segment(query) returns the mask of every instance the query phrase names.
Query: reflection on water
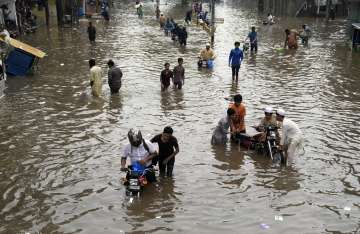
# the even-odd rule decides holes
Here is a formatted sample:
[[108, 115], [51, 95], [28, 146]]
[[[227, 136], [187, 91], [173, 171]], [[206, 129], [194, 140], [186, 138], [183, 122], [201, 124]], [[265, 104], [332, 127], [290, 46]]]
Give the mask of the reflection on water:
[[[154, 2], [144, 2], [144, 20], [137, 19], [132, 1], [122, 1], [112, 13], [113, 18], [109, 25], [93, 20], [98, 33], [95, 45], [89, 44], [86, 32], [86, 22], [81, 22], [77, 29], [39, 29], [37, 33], [24, 36], [23, 40], [46, 51], [48, 56], [40, 62], [38, 72], [29, 77], [9, 77], [6, 94], [0, 101], [0, 207], [0, 233], [120, 233], [166, 232], [187, 233], [227, 233], [238, 229], [245, 233], [261, 233], [261, 222], [269, 225], [272, 233], [356, 233], [359, 229], [360, 210], [359, 197], [359, 172], [358, 153], [360, 149], [359, 126], [360, 86], [358, 80], [360, 69], [360, 56], [347, 50], [344, 44], [346, 22], [338, 20], [327, 23], [321, 19], [299, 18], [280, 18], [276, 25], [264, 26], [255, 11], [230, 0], [217, 5], [217, 17], [225, 18], [224, 24], [217, 26], [214, 48], [217, 56], [213, 70], [197, 69], [197, 55], [208, 39], [206, 33], [193, 26], [187, 27], [189, 33], [188, 46], [184, 49], [173, 43], [169, 37], [165, 37], [154, 17]], [[285, 108], [289, 117], [298, 123], [306, 138], [306, 152], [294, 167], [282, 168], [273, 166], [267, 158], [230, 143], [224, 147], [210, 145], [211, 133], [217, 122], [224, 114], [228, 104], [224, 98], [241, 92], [247, 109], [246, 124], [256, 124], [266, 105]], [[180, 152], [176, 157], [174, 180], [162, 180], [146, 189], [142, 197], [130, 204], [119, 179], [123, 176], [119, 171], [123, 145], [127, 144], [127, 131], [132, 127], [139, 127], [148, 140], [167, 125], [171, 125], [180, 144]], [[104, 75], [103, 94], [101, 98], [91, 97], [89, 86], [88, 59], [93, 57], [106, 73], [108, 59], [113, 59], [123, 72], [123, 85], [118, 95], [111, 95]], [[238, 83], [231, 81], [231, 70], [228, 66], [228, 54], [234, 42], [243, 39], [254, 24], [259, 32], [259, 50], [257, 54], [247, 54], [241, 67]], [[159, 75], [165, 61], [175, 65], [178, 57], [184, 57], [187, 80], [182, 90], [176, 90], [171, 87], [165, 92], [160, 92]], [[284, 45], [284, 28], [298, 28], [305, 23], [313, 29], [314, 35], [308, 47], [300, 46], [297, 51], [283, 51], [276, 49]], [[161, 6], [161, 10], [182, 23], [187, 6], [169, 1]], [[284, 217], [282, 223], [274, 219], [275, 214]]]

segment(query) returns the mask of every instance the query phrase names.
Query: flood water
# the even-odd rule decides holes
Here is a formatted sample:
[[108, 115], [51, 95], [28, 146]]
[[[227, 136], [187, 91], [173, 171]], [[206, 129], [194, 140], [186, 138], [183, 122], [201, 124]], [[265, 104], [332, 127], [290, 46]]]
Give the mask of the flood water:
[[[266, 233], [360, 233], [360, 125], [360, 55], [351, 53], [345, 44], [346, 32], [344, 19], [328, 23], [321, 19], [281, 18], [277, 25], [263, 26], [257, 12], [229, 2], [219, 3], [216, 11], [217, 17], [225, 18], [224, 24], [218, 25], [214, 47], [217, 57], [213, 71], [197, 70], [196, 56], [208, 40], [207, 34], [194, 26], [189, 27], [188, 47], [182, 49], [163, 34], [154, 18], [154, 2], [144, 2], [144, 20], [137, 19], [133, 3], [117, 3], [108, 26], [99, 21], [95, 24], [98, 34], [96, 45], [90, 45], [87, 38], [85, 21], [77, 28], [69, 28], [59, 31], [54, 26], [49, 32], [41, 28], [36, 34], [25, 36], [23, 40], [43, 50], [49, 55], [39, 63], [39, 68], [34, 76], [8, 78], [6, 94], [0, 101], [0, 233]], [[225, 147], [210, 146], [211, 132], [225, 112], [228, 103], [224, 98], [241, 92], [247, 108], [247, 126], [256, 124], [263, 115], [262, 110], [267, 105], [284, 108], [291, 119], [298, 123], [306, 138], [305, 154], [298, 159], [295, 165], [285, 168], [273, 167], [267, 158], [230, 144]], [[132, 127], [139, 127], [147, 139], [161, 132], [165, 125], [172, 125], [180, 144], [180, 153], [176, 158], [174, 178], [160, 180], [156, 185], [148, 186], [140, 199], [128, 200], [120, 180], [124, 175], [119, 171], [123, 145], [127, 144], [127, 131]], [[103, 98], [92, 98], [89, 87], [87, 59], [95, 57], [106, 73], [106, 61], [111, 58], [122, 68], [124, 75], [120, 94], [111, 96], [104, 73]], [[227, 66], [228, 54], [235, 40], [243, 40], [252, 25], [258, 26], [259, 35], [259, 51], [257, 55], [247, 55], [240, 70], [239, 84], [231, 83], [231, 69]], [[159, 76], [165, 62], [175, 65], [178, 57], [184, 57], [187, 80], [183, 90], [160, 93]], [[308, 48], [301, 47], [296, 51], [279, 52], [275, 48], [283, 43], [285, 28], [298, 28], [304, 23], [308, 23], [315, 33]], [[178, 21], [182, 20], [187, 7], [169, 2], [161, 4], [161, 9]]]

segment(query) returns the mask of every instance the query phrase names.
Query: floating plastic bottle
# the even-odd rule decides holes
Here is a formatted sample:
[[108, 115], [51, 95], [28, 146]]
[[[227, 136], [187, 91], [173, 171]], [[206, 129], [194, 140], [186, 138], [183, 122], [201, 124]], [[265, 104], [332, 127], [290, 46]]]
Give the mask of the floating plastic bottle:
[[268, 224], [262, 223], [261, 222], [260, 227], [263, 229], [269, 229], [270, 227]]

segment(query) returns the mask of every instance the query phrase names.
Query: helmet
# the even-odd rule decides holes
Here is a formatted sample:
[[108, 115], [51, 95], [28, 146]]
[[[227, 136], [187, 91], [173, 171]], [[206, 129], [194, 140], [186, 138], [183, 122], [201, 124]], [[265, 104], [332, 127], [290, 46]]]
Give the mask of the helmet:
[[266, 113], [272, 114], [273, 112], [273, 108], [269, 106], [265, 108], [264, 111]]
[[131, 128], [128, 133], [128, 137], [129, 141], [132, 146], [137, 147], [141, 144], [143, 140], [142, 135], [140, 130], [138, 130]]

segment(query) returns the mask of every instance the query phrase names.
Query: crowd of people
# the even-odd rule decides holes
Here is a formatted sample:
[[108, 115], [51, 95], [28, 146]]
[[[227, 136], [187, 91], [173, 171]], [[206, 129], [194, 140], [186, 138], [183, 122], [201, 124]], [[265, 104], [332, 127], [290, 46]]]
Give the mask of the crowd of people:
[[[147, 168], [146, 179], [150, 182], [155, 180], [153, 166], [158, 163], [161, 176], [167, 176], [171, 177], [174, 167], [175, 157], [179, 152], [179, 146], [176, 139], [173, 135], [173, 129], [169, 126], [164, 128], [163, 132], [155, 136], [149, 141], [142, 138], [141, 131], [132, 129], [128, 133], [129, 144], [125, 147], [121, 163], [122, 170], [125, 170], [126, 160], [129, 157], [131, 162], [138, 162]], [[279, 109], [274, 112], [272, 107], [266, 107], [264, 111], [265, 115], [256, 128], [259, 133], [253, 139], [262, 142], [266, 139], [266, 128], [271, 125], [282, 129], [281, 134], [277, 131], [277, 143], [280, 149], [284, 151], [290, 164], [295, 157], [296, 152], [302, 145], [302, 134], [300, 129], [293, 121], [286, 117], [286, 113], [283, 109]], [[213, 133], [211, 140], [211, 144], [225, 144], [229, 141], [227, 135], [230, 134], [231, 141], [235, 142], [239, 142], [239, 134], [246, 134], [246, 126], [245, 122], [246, 108], [242, 100], [242, 96], [238, 94], [233, 97], [233, 102], [228, 106], [226, 117], [221, 118]], [[160, 73], [160, 85], [162, 93], [170, 87], [172, 81], [174, 89], [182, 89], [185, 82], [185, 69], [183, 65], [183, 58], [178, 58], [178, 64], [171, 69], [170, 63], [166, 62], [163, 69]], [[232, 80], [238, 82], [239, 78], [239, 71], [244, 57], [244, 53], [240, 46], [240, 42], [234, 42], [234, 48], [230, 51], [228, 63], [232, 71]], [[112, 94], [118, 93], [121, 87], [123, 74], [120, 68], [111, 60], [107, 61], [108, 69], [108, 84]], [[101, 67], [97, 66], [94, 59], [89, 59], [90, 75], [90, 84], [93, 95], [97, 97], [101, 96], [102, 84], [102, 71]], [[165, 34], [173, 37], [177, 37], [182, 41], [181, 35], [177, 30], [183, 29], [177, 25], [172, 18], [166, 18], [157, 6], [155, 13], [157, 19]], [[199, 56], [199, 66], [214, 60], [216, 55], [208, 42], [205, 47], [201, 50]], [[245, 40], [249, 40], [250, 47], [252, 52], [257, 52], [258, 48], [258, 42], [256, 28], [252, 27]], [[88, 32], [90, 41], [94, 43], [96, 36], [96, 29], [89, 21]], [[292, 32], [286, 31], [287, 35], [286, 47], [293, 48], [290, 36]], [[302, 34], [305, 41], [310, 30], [304, 25]], [[137, 2], [137, 13], [141, 15], [142, 7], [140, 2]], [[193, 8], [201, 13], [201, 7], [198, 5]], [[185, 20], [192, 21], [187, 12]], [[158, 143], [159, 151], [154, 147], [154, 143]], [[186, 45], [186, 39], [184, 45]]]
[[311, 38], [312, 34], [310, 27], [304, 24], [300, 30], [299, 31], [294, 29], [285, 29], [285, 39], [284, 48], [293, 49], [297, 49], [298, 47], [298, 37], [300, 37], [301, 41], [301, 43], [305, 46], [307, 46], [310, 38]]
[[[31, 9], [32, 5], [30, 1], [18, 0], [20, 1], [16, 1], [15, 7], [16, 11], [12, 12], [13, 11], [8, 3], [2, 4], [0, 6], [0, 10], [2, 14], [3, 18], [5, 24], [3, 28], [8, 30], [12, 37], [17, 37], [19, 28], [24, 33], [28, 33], [35, 32], [37, 27], [37, 16], [33, 14]], [[38, 3], [40, 7], [43, 2], [40, 1]]]
[[158, 8], [156, 10], [156, 14], [160, 14], [158, 20], [159, 20], [160, 28], [164, 30], [165, 37], [166, 36], [171, 36], [172, 41], [178, 41], [181, 47], [182, 46], [186, 46], [187, 42], [188, 34], [186, 27], [175, 22], [173, 18], [166, 18], [163, 13], [160, 13]]
[[[284, 48], [293, 49], [297, 49], [298, 47], [298, 39], [300, 36], [301, 42], [304, 46], [307, 46], [310, 39], [312, 35], [312, 31], [308, 25], [304, 24], [302, 26], [300, 30], [292, 29], [285, 29], [285, 39]], [[252, 27], [252, 31], [253, 32], [249, 33], [248, 38], [250, 38], [251, 47], [251, 51], [255, 50], [256, 52], [257, 50], [257, 35], [254, 27]], [[275, 24], [275, 17], [270, 13], [268, 13], [267, 17], [263, 22], [264, 25], [271, 25]], [[254, 42], [253, 38], [256, 38], [255, 43], [252, 42]]]
[[[275, 112], [272, 107], [267, 107], [263, 110], [265, 115], [255, 128], [259, 133], [251, 137], [257, 142], [264, 143], [266, 138], [266, 132], [268, 127], [270, 126], [275, 129], [281, 129], [281, 136], [277, 130], [276, 132], [276, 140], [279, 150], [283, 151], [287, 160], [287, 164], [289, 165], [294, 162], [296, 156], [303, 147], [303, 136], [301, 131], [297, 124], [286, 116], [285, 110], [279, 108]], [[211, 143], [215, 145], [218, 144], [226, 144], [228, 140], [229, 129], [230, 131], [230, 137], [231, 141], [239, 143], [242, 134], [246, 134], [246, 123], [245, 125], [246, 108], [242, 101], [242, 95], [238, 94], [233, 97], [234, 102], [230, 104], [227, 110], [226, 117], [221, 118], [212, 134]]]

